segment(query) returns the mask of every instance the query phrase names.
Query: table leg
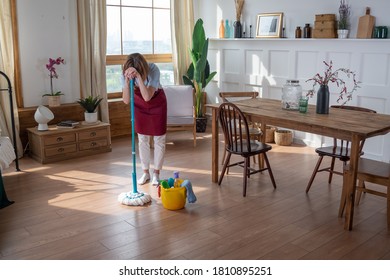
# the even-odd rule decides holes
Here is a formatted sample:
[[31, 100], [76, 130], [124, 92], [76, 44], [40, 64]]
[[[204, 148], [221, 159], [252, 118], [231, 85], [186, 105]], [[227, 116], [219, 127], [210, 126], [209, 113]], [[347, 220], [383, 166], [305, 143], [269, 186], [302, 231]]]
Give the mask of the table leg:
[[353, 222], [354, 206], [356, 187], [357, 172], [358, 170], [360, 143], [362, 139], [357, 135], [353, 135], [352, 139], [351, 148], [351, 154], [350, 161], [349, 166], [350, 164], [349, 172], [346, 172], [345, 176], [347, 177], [343, 180], [346, 185], [345, 187], [346, 193], [345, 195], [346, 199], [346, 212], [344, 228], [346, 230], [352, 230]]
[[[261, 141], [262, 143], [266, 143], [266, 124], [263, 122], [261, 122], [261, 132], [262, 130]], [[260, 165], [259, 163], [260, 169], [264, 168], [264, 154], [261, 154], [260, 159], [261, 157]]]
[[219, 136], [218, 123], [218, 119], [217, 115], [218, 113], [218, 109], [213, 107], [212, 112], [212, 169], [211, 167], [212, 182], [217, 183], [218, 181], [218, 176], [219, 170], [218, 172], [219, 158], [218, 150], [219, 148]]

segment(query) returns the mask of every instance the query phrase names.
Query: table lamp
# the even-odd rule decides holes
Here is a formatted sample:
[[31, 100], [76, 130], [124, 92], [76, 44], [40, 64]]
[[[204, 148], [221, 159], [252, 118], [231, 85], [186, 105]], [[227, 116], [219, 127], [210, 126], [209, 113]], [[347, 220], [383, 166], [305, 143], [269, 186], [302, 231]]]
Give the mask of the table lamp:
[[40, 105], [37, 109], [34, 115], [35, 120], [38, 124], [38, 131], [43, 131], [48, 130], [48, 126], [47, 123], [53, 119], [54, 119], [54, 115], [51, 110], [46, 107], [42, 105]]

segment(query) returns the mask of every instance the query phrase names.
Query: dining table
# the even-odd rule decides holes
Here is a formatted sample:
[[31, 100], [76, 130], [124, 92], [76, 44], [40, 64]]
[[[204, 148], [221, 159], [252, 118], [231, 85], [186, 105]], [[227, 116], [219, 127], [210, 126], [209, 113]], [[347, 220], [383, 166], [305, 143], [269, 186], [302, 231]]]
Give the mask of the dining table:
[[[352, 230], [353, 224], [354, 205], [357, 175], [360, 152], [360, 146], [365, 139], [386, 134], [390, 132], [390, 115], [385, 114], [361, 112], [350, 110], [345, 110], [331, 107], [328, 114], [320, 114], [316, 113], [316, 106], [309, 103], [307, 113], [300, 113], [299, 111], [282, 109], [280, 100], [264, 98], [233, 101], [232, 103], [236, 104], [249, 120], [257, 122], [261, 124], [261, 130], [265, 132], [267, 126], [272, 126], [315, 134], [340, 139], [350, 141], [350, 155], [349, 172], [346, 173], [343, 188], [347, 193], [345, 202], [340, 202], [340, 204], [345, 203], [345, 215], [344, 230]], [[221, 104], [205, 104], [212, 112], [212, 161], [211, 176], [212, 182], [218, 182], [219, 166], [219, 154], [218, 156], [219, 144], [218, 109]], [[265, 142], [266, 133], [262, 133], [262, 141]]]

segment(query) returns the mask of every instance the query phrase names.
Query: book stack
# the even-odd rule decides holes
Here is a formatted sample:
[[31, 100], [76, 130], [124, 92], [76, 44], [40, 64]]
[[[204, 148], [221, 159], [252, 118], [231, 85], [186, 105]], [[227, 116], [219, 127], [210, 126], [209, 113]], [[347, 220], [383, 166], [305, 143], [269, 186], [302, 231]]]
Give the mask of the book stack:
[[79, 123], [78, 121], [69, 120], [66, 120], [62, 121], [56, 124], [57, 128], [72, 128], [76, 127]]

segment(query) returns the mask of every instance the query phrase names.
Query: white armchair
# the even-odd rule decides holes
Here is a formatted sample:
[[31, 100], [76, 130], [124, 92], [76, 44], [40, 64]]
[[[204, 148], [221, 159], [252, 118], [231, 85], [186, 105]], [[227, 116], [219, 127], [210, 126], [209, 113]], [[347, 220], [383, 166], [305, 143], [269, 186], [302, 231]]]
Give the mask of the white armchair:
[[167, 100], [167, 131], [176, 131], [185, 130], [192, 131], [193, 135], [193, 140], [194, 148], [196, 145], [196, 121], [194, 113], [194, 95], [192, 86], [182, 85], [174, 85], [170, 86], [165, 86], [163, 87]]

